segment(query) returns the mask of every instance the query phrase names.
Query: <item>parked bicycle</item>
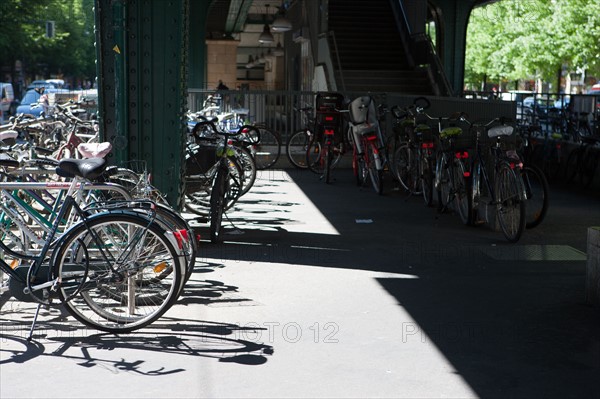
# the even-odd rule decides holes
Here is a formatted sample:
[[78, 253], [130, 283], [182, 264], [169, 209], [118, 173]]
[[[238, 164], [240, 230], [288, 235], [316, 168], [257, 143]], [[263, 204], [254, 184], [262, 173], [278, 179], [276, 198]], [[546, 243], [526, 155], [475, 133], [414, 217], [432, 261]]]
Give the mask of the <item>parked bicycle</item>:
[[383, 113], [376, 105], [374, 99], [370, 96], [362, 96], [355, 99], [348, 104], [349, 116], [349, 137], [351, 137], [353, 148], [353, 170], [357, 180], [357, 184], [364, 185], [369, 179], [375, 192], [380, 195], [383, 194], [384, 187], [383, 176], [384, 170], [387, 164], [387, 158], [385, 148], [385, 142], [379, 121], [380, 117]]
[[316, 99], [316, 112], [315, 133], [312, 135], [308, 150], [306, 154], [308, 168], [315, 173], [319, 174], [321, 179], [328, 183], [332, 181], [331, 174], [345, 150], [345, 143], [343, 131], [343, 122], [341, 111], [343, 106], [344, 98], [340, 93], [328, 93], [322, 92], [317, 94]]
[[472, 145], [471, 137], [465, 134], [462, 128], [456, 125], [462, 115], [458, 113], [447, 117], [433, 117], [426, 113], [423, 107], [417, 107], [418, 114], [424, 116], [428, 119], [437, 123], [439, 144], [436, 152], [435, 161], [434, 187], [437, 193], [439, 211], [443, 212], [452, 207], [458, 214], [462, 223], [466, 225], [471, 224], [471, 215], [470, 172], [468, 163], [470, 154], [469, 149]]
[[485, 219], [489, 222], [488, 207], [494, 209], [496, 219], [504, 236], [509, 242], [514, 243], [519, 240], [524, 230], [526, 222], [526, 201], [520, 168], [520, 159], [511, 156], [507, 149], [514, 148], [514, 143], [509, 143], [514, 138], [512, 126], [506, 124], [506, 121], [500, 118], [496, 118], [484, 124], [476, 124], [469, 121], [466, 116], [462, 115], [461, 120], [469, 124], [475, 133], [476, 139], [472, 170], [472, 206], [470, 212], [474, 221]]
[[[183, 286], [186, 265], [174, 236], [156, 223], [152, 213], [129, 212], [125, 207], [98, 207], [93, 213], [80, 208], [74, 197], [80, 183], [78, 179], [73, 179], [57, 216], [42, 248], [38, 253], [24, 254], [4, 247], [4, 252], [21, 261], [10, 264], [0, 258], [0, 269], [9, 276], [8, 289], [17, 300], [38, 303], [38, 309], [32, 323], [29, 339], [31, 339], [41, 305], [62, 304], [73, 317], [89, 327], [112, 333], [130, 332], [148, 325], [160, 317], [173, 305]], [[100, 158], [83, 160], [65, 159], [59, 163], [58, 173], [69, 176], [92, 178], [99, 176], [105, 169], [106, 161]], [[64, 234], [58, 235], [59, 228], [70, 213], [76, 213], [78, 222], [72, 225]]]
[[[308, 169], [307, 158], [307, 154], [315, 129], [315, 119], [313, 113], [314, 108], [311, 105], [299, 108], [293, 108], [296, 112], [301, 113], [301, 117], [304, 122], [304, 127], [294, 132], [288, 139], [286, 146], [286, 154], [291, 164], [295, 167], [301, 169]], [[333, 163], [336, 163], [335, 158]]]
[[433, 202], [436, 150], [435, 139], [430, 126], [422, 123], [416, 124], [417, 113], [416, 108], [425, 109], [429, 107], [429, 101], [425, 98], [416, 98], [412, 106], [401, 108], [397, 105], [391, 109], [397, 121], [396, 129], [393, 142], [391, 170], [404, 189], [411, 195], [423, 195], [426, 206], [431, 206]]

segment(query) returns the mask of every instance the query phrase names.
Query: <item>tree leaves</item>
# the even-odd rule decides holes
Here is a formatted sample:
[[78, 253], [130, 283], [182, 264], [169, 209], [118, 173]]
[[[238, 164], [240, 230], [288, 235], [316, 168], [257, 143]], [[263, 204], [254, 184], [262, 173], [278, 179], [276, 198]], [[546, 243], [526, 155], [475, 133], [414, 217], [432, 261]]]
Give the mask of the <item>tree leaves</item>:
[[465, 68], [465, 80], [469, 82], [480, 82], [484, 76], [497, 80], [503, 79], [512, 80], [531, 78], [540, 78], [547, 81], [554, 80], [559, 69], [563, 67], [574, 72], [577, 68], [586, 68], [592, 73], [600, 74], [600, 0], [503, 0], [484, 7], [474, 9], [468, 25]]
[[[47, 77], [58, 74], [74, 78], [93, 78], [95, 74], [95, 66], [93, 0], [0, 0], [0, 7], [0, 39], [0, 64], [13, 68], [16, 60], [20, 60], [26, 74], [32, 77], [38, 74]], [[46, 21], [55, 21], [55, 36], [51, 38], [46, 37]]]

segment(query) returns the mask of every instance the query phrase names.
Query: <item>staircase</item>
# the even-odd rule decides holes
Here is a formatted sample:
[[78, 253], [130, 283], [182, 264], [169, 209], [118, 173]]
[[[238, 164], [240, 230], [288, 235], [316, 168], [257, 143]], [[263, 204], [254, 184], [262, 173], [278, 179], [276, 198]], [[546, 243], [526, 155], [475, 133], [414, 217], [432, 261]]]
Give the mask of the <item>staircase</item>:
[[352, 1], [344, 0], [329, 0], [329, 30], [334, 32], [335, 42], [330, 43], [338, 88], [347, 91], [392, 92], [414, 95], [434, 95], [434, 88], [426, 67], [413, 66], [403, 46], [401, 33], [397, 26], [393, 10], [389, 0]]

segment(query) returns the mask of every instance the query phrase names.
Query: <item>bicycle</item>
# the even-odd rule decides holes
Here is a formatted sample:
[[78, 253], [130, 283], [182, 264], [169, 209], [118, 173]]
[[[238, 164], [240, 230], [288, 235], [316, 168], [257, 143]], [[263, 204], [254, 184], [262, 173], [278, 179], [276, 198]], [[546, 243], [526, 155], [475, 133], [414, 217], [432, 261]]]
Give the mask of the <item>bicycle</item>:
[[[37, 159], [14, 161], [3, 159], [0, 162], [0, 192], [2, 200], [0, 204], [0, 234], [8, 242], [0, 241], [0, 247], [18, 252], [25, 257], [32, 253], [39, 253], [51, 229], [62, 203], [66, 191], [72, 183], [55, 181], [40, 181], [38, 177], [46, 177], [50, 172], [50, 167], [56, 168], [60, 162]], [[155, 219], [164, 229], [173, 233], [187, 262], [185, 281], [189, 279], [194, 268], [197, 246], [193, 231], [185, 220], [167, 205], [165, 200], [149, 182], [147, 174], [140, 177], [130, 169], [114, 167], [110, 167], [92, 181], [86, 181], [79, 179], [77, 192], [72, 194], [79, 206], [87, 212], [91, 210], [90, 205], [97, 208], [99, 204], [124, 204], [130, 212], [149, 213], [148, 202], [139, 201], [133, 202], [133, 199], [157, 199], [163, 203], [152, 202], [152, 211], [155, 215]], [[71, 214], [66, 220], [61, 221], [61, 231], [65, 229], [75, 221]], [[13, 227], [19, 228], [20, 236], [13, 234]], [[59, 192], [53, 195], [48, 191]]]
[[[210, 200], [214, 179], [217, 173], [220, 159], [218, 154], [223, 148], [223, 138], [219, 136], [219, 130], [210, 119], [196, 124], [190, 136], [194, 141], [187, 144], [186, 151], [186, 207], [190, 212], [206, 216], [210, 216]], [[228, 144], [228, 151], [230, 174], [230, 181], [229, 188], [226, 198], [226, 209], [231, 208], [239, 198], [242, 195], [249, 191], [256, 179], [257, 169], [254, 158], [245, 147], [239, 145], [240, 139]], [[240, 136], [249, 137], [258, 137], [259, 133], [257, 127], [245, 125], [238, 130]], [[238, 137], [238, 134], [229, 134], [233, 137]]]
[[549, 184], [542, 170], [536, 165], [531, 162], [531, 153], [532, 151], [530, 138], [531, 132], [531, 128], [521, 126], [517, 133], [517, 139], [519, 140], [516, 145], [517, 149], [512, 157], [515, 158], [518, 156], [523, 166], [521, 168], [521, 175], [524, 186], [524, 193], [526, 200], [526, 221], [525, 228], [528, 229], [538, 226], [546, 216], [549, 205]]
[[[520, 169], [520, 159], [507, 155], [507, 143], [513, 136], [514, 128], [506, 124], [506, 120], [497, 117], [485, 124], [475, 124], [467, 120], [466, 116], [462, 115], [461, 120], [467, 123], [475, 132], [475, 154], [471, 170], [472, 188], [471, 194], [472, 202], [471, 213], [474, 221], [479, 220], [479, 204], [486, 206], [486, 219], [487, 217], [487, 206], [495, 206], [496, 218], [504, 236], [509, 242], [514, 243], [519, 240], [524, 230], [526, 222], [526, 201]], [[488, 146], [483, 143], [484, 136], [482, 132], [487, 129], [487, 137], [491, 141]]]
[[395, 132], [392, 156], [391, 170], [404, 189], [408, 191], [410, 195], [423, 195], [426, 206], [431, 206], [433, 202], [433, 197], [435, 169], [435, 142], [430, 125], [416, 123], [416, 112], [417, 104], [424, 103], [421, 108], [425, 109], [429, 107], [429, 101], [424, 98], [416, 98], [412, 106], [403, 108], [396, 106], [392, 107], [392, 112], [396, 119], [398, 127]]
[[[288, 139], [286, 143], [286, 154], [291, 164], [298, 169], [308, 169], [307, 157], [307, 153], [313, 134], [314, 136], [315, 120], [312, 114], [313, 108], [312, 106], [306, 106], [301, 108], [294, 108], [295, 111], [303, 113], [304, 127], [294, 132]], [[335, 159], [333, 163], [337, 163]]]
[[[67, 195], [40, 253], [26, 255], [11, 251], [6, 251], [12, 256], [30, 264], [10, 265], [0, 258], [0, 269], [9, 276], [8, 289], [17, 300], [38, 303], [28, 339], [31, 339], [41, 305], [52, 305], [57, 299], [73, 317], [89, 327], [112, 333], [125, 333], [144, 327], [162, 316], [174, 303], [181, 290], [185, 268], [176, 239], [155, 222], [153, 215], [129, 212], [121, 206], [117, 208], [100, 207], [91, 213], [80, 208], [74, 197], [79, 185], [79, 179], [73, 179], [67, 191]], [[84, 178], [95, 178], [102, 173], [106, 165], [104, 158], [84, 159], [86, 160], [66, 159], [60, 162], [57, 173]], [[61, 235], [57, 233], [62, 220], [71, 212], [75, 213], [79, 221]]]
[[382, 195], [384, 186], [383, 181], [383, 173], [387, 163], [387, 157], [385, 153], [385, 141], [382, 134], [379, 120], [383, 113], [382, 108], [379, 108], [380, 114], [373, 98], [369, 96], [362, 96], [355, 99], [348, 104], [349, 118], [349, 136], [351, 137], [353, 145], [353, 167], [354, 173], [357, 179], [357, 184], [362, 185], [366, 184], [367, 176], [368, 175], [373, 188], [377, 194]]
[[343, 104], [344, 98], [340, 93], [328, 93], [322, 92], [317, 94], [316, 99], [316, 114], [315, 133], [311, 138], [308, 151], [306, 153], [306, 163], [311, 171], [318, 174], [328, 185], [331, 181], [331, 173], [339, 161], [340, 157], [345, 151], [342, 125], [341, 110]]
[[209, 120], [214, 123], [216, 127], [222, 131], [237, 132], [241, 126], [246, 126], [250, 125], [256, 127], [258, 135], [250, 137], [246, 134], [242, 134], [239, 139], [240, 145], [249, 150], [255, 161], [257, 170], [264, 170], [270, 168], [277, 163], [281, 154], [282, 141], [281, 136], [278, 132], [271, 130], [264, 122], [250, 122], [249, 109], [245, 108], [236, 108], [226, 112], [221, 112], [220, 98], [214, 98], [210, 96], [205, 100], [203, 109], [193, 114], [188, 111], [188, 126], [192, 127], [198, 122]]
[[225, 211], [230, 206], [230, 202], [238, 199], [242, 189], [243, 172], [238, 170], [232, 174], [232, 159], [235, 155], [235, 151], [229, 142], [230, 137], [239, 135], [247, 132], [252, 129], [257, 129], [253, 126], [241, 126], [236, 133], [232, 132], [220, 130], [210, 121], [200, 122], [206, 124], [214, 133], [223, 137], [222, 143], [216, 149], [217, 162], [214, 169], [215, 173], [211, 184], [209, 216], [210, 220], [210, 239], [212, 243], [222, 243], [222, 218]]
[[[435, 157], [435, 168], [433, 185], [437, 193], [438, 211], [442, 213], [449, 209], [450, 205], [454, 203], [454, 208], [463, 224], [467, 225], [471, 224], [471, 209], [472, 205], [470, 191], [471, 186], [470, 171], [468, 167], [469, 149], [472, 145], [471, 138], [465, 135], [461, 127], [451, 125], [460, 120], [461, 114], [454, 114], [448, 117], [433, 117], [426, 113], [423, 107], [417, 107], [418, 114], [424, 116], [428, 119], [437, 122], [438, 128], [438, 146]], [[442, 127], [446, 123], [450, 123], [450, 126]]]

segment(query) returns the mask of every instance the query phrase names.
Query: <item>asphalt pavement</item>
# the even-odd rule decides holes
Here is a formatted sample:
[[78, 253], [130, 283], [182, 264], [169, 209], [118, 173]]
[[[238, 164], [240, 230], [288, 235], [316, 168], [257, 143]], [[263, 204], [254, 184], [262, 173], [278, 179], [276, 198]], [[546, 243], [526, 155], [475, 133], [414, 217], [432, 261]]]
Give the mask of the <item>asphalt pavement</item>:
[[584, 190], [565, 185], [552, 186], [549, 213], [541, 225], [525, 232], [518, 244], [507, 244], [501, 233], [487, 226], [462, 226], [456, 214], [438, 214], [435, 209], [425, 207], [421, 198], [407, 196], [388, 181], [384, 196], [378, 196], [368, 187], [357, 187], [349, 169], [335, 170], [335, 181], [327, 186], [310, 172], [290, 169], [262, 171], [253, 189], [228, 214], [224, 244], [210, 244], [207, 225], [193, 214], [184, 214], [203, 238], [195, 272], [178, 303], [153, 325], [128, 335], [117, 336], [86, 329], [58, 309], [43, 310], [32, 343], [25, 342], [35, 306], [6, 299], [0, 302], [0, 398], [239, 398], [459, 397], [495, 397], [600, 398], [600, 312], [586, 303], [584, 294], [588, 227], [600, 225], [600, 189]]

